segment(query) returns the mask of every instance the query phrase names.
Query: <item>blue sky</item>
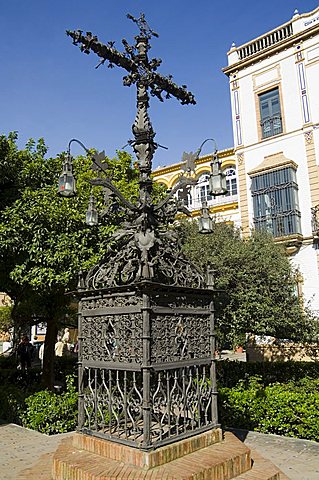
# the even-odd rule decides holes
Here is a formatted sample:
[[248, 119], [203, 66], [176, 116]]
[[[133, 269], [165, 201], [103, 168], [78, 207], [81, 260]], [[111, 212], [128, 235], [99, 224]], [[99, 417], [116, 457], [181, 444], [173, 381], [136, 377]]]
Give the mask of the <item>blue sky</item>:
[[[268, 2], [224, 0], [220, 2], [212, 0], [183, 1], [129, 0], [27, 0], [1, 0], [0, 29], [1, 33], [0, 118], [0, 135], [16, 129], [19, 133], [19, 147], [23, 147], [28, 138], [44, 138], [49, 148], [49, 155], [53, 156], [66, 149], [69, 139], [76, 137], [87, 146], [106, 151], [107, 155], [112, 156], [132, 138], [131, 128], [135, 113], [135, 87], [122, 87], [122, 77], [125, 72], [118, 68], [110, 69], [103, 67], [95, 70], [98, 58], [93, 54], [84, 55], [65, 34], [65, 29], [91, 31], [105, 43], [110, 40], [115, 41], [118, 49], [123, 50], [121, 39], [126, 38], [131, 44], [137, 31], [132, 21], [126, 19], [127, 12], [137, 17], [143, 11], [149, 24], [161, 36], [153, 39], [150, 57], [161, 57], [163, 62], [159, 70], [163, 75], [171, 74], [178, 85], [186, 84], [195, 96], [198, 105], [183, 106], [173, 98], [162, 103], [155, 98], [151, 100], [150, 114], [157, 142], [168, 147], [168, 150], [158, 149], [154, 158], [154, 167], [167, 165], [180, 161], [183, 151], [195, 151], [203, 140], [211, 137], [215, 138], [219, 149], [233, 147], [228, 80], [221, 70], [227, 63], [227, 53], [233, 41], [239, 45], [290, 20], [296, 7], [302, 13], [310, 11], [319, 6], [319, 0], [268, 0]], [[73, 151], [75, 155], [83, 152], [76, 145]], [[208, 143], [207, 152], [212, 149]]]

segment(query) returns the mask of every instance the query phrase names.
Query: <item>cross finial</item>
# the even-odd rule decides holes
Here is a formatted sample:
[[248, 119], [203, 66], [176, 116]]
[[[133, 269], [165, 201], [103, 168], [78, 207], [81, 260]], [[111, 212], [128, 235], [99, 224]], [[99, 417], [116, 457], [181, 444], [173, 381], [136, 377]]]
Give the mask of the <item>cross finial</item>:
[[147, 38], [149, 39], [153, 36], [158, 38], [159, 35], [154, 31], [151, 29], [146, 21], [144, 13], [141, 13], [139, 18], [136, 18], [130, 14], [127, 14], [127, 18], [131, 19], [134, 23], [136, 23], [138, 27], [140, 30], [142, 36]]

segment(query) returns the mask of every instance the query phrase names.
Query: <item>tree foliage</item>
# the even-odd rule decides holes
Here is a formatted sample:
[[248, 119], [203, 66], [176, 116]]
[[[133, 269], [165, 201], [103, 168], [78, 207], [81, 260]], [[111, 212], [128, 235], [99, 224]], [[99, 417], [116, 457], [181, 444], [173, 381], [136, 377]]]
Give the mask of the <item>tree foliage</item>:
[[[85, 225], [85, 213], [87, 208], [91, 187], [87, 180], [97, 175], [91, 168], [92, 160], [87, 156], [80, 156], [74, 159], [74, 171], [77, 181], [77, 194], [75, 198], [62, 198], [57, 195], [57, 182], [62, 169], [63, 153], [55, 158], [45, 158], [47, 148], [42, 138], [36, 143], [31, 139], [24, 150], [19, 150], [16, 143], [17, 136], [14, 132], [7, 137], [0, 136], [0, 290], [8, 293], [15, 300], [13, 316], [25, 323], [31, 323], [35, 317], [48, 322], [47, 337], [52, 355], [58, 322], [63, 318], [71, 298], [64, 295], [68, 291], [75, 290], [79, 270], [86, 270], [102, 258], [123, 213], [114, 212], [109, 216], [101, 217], [98, 226], [92, 228]], [[132, 167], [130, 154], [118, 151], [117, 158], [108, 159], [108, 175], [126, 198], [133, 202], [138, 193], [138, 170]], [[100, 186], [94, 189], [98, 208], [103, 210], [104, 193]]]
[[277, 244], [269, 234], [255, 231], [249, 238], [243, 239], [240, 234], [233, 226], [222, 222], [215, 222], [213, 234], [207, 235], [199, 235], [196, 222], [185, 222], [179, 226], [184, 244], [184, 250], [193, 262], [205, 271], [206, 265], [211, 265], [215, 273], [215, 288], [222, 290], [216, 297], [215, 302], [218, 332], [221, 342], [228, 341], [234, 344], [247, 333], [271, 335], [280, 338], [304, 339], [313, 333], [313, 321], [301, 306], [301, 302], [296, 293], [296, 275], [285, 252], [284, 246]]

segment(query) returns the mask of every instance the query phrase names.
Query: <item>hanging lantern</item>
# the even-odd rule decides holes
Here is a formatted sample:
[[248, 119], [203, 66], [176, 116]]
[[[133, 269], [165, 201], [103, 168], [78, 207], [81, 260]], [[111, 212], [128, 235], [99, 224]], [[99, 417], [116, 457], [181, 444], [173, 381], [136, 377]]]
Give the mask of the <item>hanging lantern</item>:
[[89, 200], [88, 211], [87, 209], [86, 216], [86, 224], [90, 226], [96, 226], [98, 223], [98, 213], [96, 207], [96, 203], [95, 198], [93, 194], [91, 194]]
[[209, 215], [209, 212], [206, 201], [202, 201], [201, 215], [199, 219], [199, 233], [203, 234], [207, 234], [212, 233], [213, 229], [213, 223]]
[[59, 178], [58, 187], [58, 195], [66, 197], [74, 197], [76, 194], [75, 178], [74, 177], [72, 171], [73, 170], [71, 157], [69, 154], [63, 164], [63, 172]]
[[217, 152], [215, 152], [211, 164], [211, 171], [209, 181], [209, 193], [213, 196], [225, 195], [228, 191], [226, 185], [226, 177], [225, 173], [221, 169], [221, 163], [218, 158]]

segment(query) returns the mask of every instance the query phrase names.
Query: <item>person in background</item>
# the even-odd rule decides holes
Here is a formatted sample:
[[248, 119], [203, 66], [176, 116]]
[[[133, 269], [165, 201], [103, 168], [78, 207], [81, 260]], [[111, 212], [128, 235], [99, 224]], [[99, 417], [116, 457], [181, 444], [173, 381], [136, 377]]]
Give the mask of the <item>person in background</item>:
[[25, 370], [31, 367], [31, 362], [33, 354], [34, 348], [30, 342], [28, 337], [24, 336], [21, 341], [18, 347], [17, 352], [19, 359], [19, 363], [21, 370]]
[[43, 365], [44, 351], [44, 344], [43, 342], [39, 349], [39, 357], [41, 364], [41, 369], [43, 369]]
[[70, 336], [69, 328], [65, 328], [64, 333], [62, 338], [62, 342], [67, 343], [65, 344], [69, 344]]
[[2, 348], [3, 348], [2, 352], [4, 356], [9, 356], [12, 350], [12, 343], [10, 341], [10, 337], [8, 334], [4, 339]]
[[55, 355], [61, 357], [64, 355], [67, 347], [66, 348], [66, 343], [63, 342], [60, 335], [59, 337], [58, 335], [57, 340], [57, 341], [55, 345]]

